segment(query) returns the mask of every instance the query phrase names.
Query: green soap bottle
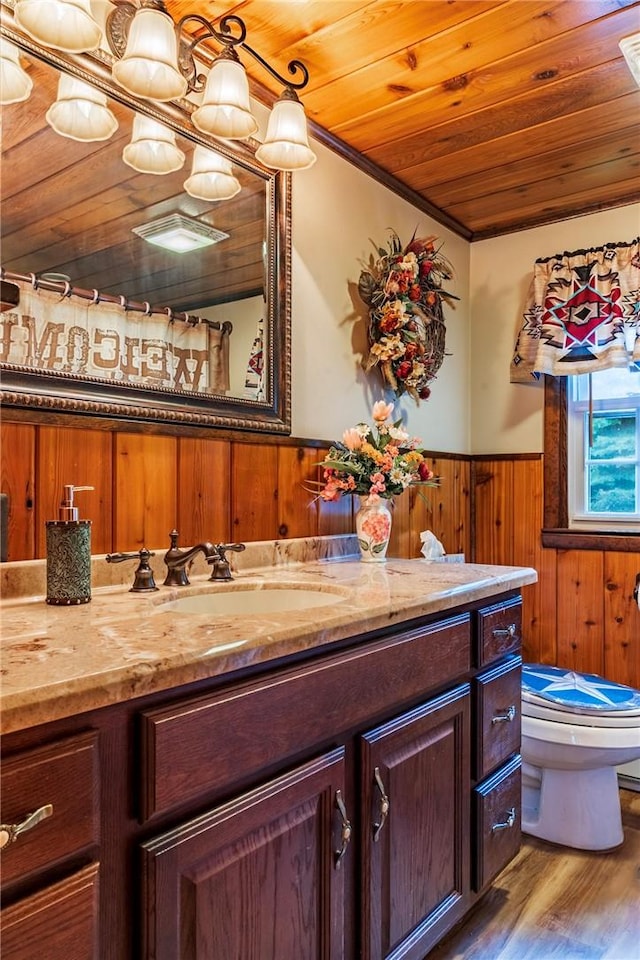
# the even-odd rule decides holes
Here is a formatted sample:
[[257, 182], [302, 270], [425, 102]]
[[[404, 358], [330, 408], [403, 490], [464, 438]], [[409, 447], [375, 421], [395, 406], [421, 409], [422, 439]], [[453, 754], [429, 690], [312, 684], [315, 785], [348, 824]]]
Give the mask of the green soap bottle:
[[46, 521], [46, 603], [54, 605], [76, 605], [91, 602], [91, 520], [79, 520], [79, 512], [74, 503], [74, 493], [83, 490], [94, 490], [91, 486], [64, 485], [64, 495], [60, 504], [58, 520]]

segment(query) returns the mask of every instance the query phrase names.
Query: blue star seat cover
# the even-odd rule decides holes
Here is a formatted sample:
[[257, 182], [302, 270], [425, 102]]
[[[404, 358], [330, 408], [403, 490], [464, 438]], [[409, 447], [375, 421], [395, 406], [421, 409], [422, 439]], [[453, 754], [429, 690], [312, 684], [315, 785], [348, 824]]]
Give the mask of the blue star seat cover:
[[562, 668], [538, 664], [522, 664], [522, 692], [527, 692], [555, 704], [558, 708], [588, 713], [593, 712], [640, 711], [640, 691], [630, 687], [607, 680], [597, 675], [580, 673]]

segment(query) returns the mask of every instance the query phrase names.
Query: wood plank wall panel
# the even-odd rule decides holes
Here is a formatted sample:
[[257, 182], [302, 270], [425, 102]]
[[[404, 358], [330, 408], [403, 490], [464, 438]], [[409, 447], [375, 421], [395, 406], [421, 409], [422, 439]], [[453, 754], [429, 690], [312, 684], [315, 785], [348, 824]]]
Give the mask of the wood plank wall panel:
[[513, 461], [513, 485], [508, 495], [512, 503], [513, 542], [510, 562], [517, 565], [532, 567], [538, 571], [538, 583], [523, 588], [523, 656], [525, 661], [555, 664], [556, 660], [556, 558], [555, 551], [544, 550], [541, 544], [540, 531], [543, 524], [543, 460], [521, 459]]
[[236, 541], [252, 541], [278, 538], [278, 505], [277, 501], [278, 489], [277, 483], [278, 449], [274, 444], [258, 443], [231, 443], [231, 515], [232, 521], [231, 540]]
[[[326, 502], [321, 499], [317, 500], [318, 516], [318, 536], [334, 536], [354, 533], [355, 529], [354, 516], [359, 504], [358, 497], [346, 496], [334, 502]], [[329, 445], [316, 450], [315, 462], [319, 464], [328, 452]], [[316, 482], [323, 483], [323, 468], [317, 465], [315, 475]]]
[[177, 439], [173, 437], [138, 434], [117, 433], [115, 437], [115, 471], [114, 550], [127, 551], [137, 550], [146, 545], [151, 548], [169, 544], [169, 533], [178, 523], [177, 498]]
[[35, 498], [35, 461], [36, 427], [30, 424], [8, 423], [3, 420], [0, 424], [0, 447], [1, 451], [0, 488], [9, 497], [9, 506], [7, 530], [7, 559], [10, 561], [34, 558], [36, 549], [34, 496]]
[[559, 664], [578, 671], [602, 674], [604, 670], [604, 570], [603, 553], [596, 551], [558, 550], [557, 559], [557, 656]]
[[408, 490], [391, 502], [392, 525], [390, 542], [386, 556], [408, 558], [419, 555], [419, 551], [412, 550], [413, 545], [413, 527], [411, 513], [411, 498], [415, 495], [414, 491]]
[[198, 439], [189, 437], [178, 439], [178, 485], [177, 526], [182, 544], [193, 545], [204, 540], [218, 543], [231, 541], [230, 497], [231, 481], [231, 462], [230, 442], [225, 440]]
[[317, 473], [318, 451], [312, 447], [278, 447], [277, 475], [278, 507], [278, 537], [301, 537], [316, 536], [318, 529], [318, 496], [310, 487]]
[[425, 488], [423, 492], [429, 506], [425, 520], [431, 520], [431, 525], [420, 529], [430, 528], [442, 543], [447, 554], [463, 553], [468, 560], [471, 554], [470, 533], [470, 464], [467, 460], [443, 458], [432, 459], [431, 466], [435, 475], [442, 479], [439, 488]]
[[511, 564], [513, 554], [513, 462], [508, 460], [480, 461], [475, 465], [473, 503], [475, 540], [473, 552], [474, 561], [481, 563]]
[[605, 599], [604, 640], [604, 675], [612, 680], [638, 687], [640, 686], [640, 611], [632, 596], [636, 578], [640, 571], [640, 556], [628, 553], [608, 552], [604, 554]]
[[45, 522], [57, 518], [65, 484], [94, 487], [94, 491], [80, 491], [75, 499], [80, 519], [91, 519], [91, 553], [101, 554], [109, 551], [112, 539], [113, 489], [113, 443], [111, 434], [100, 431], [59, 427], [41, 426], [38, 431], [36, 474], [36, 540], [38, 557], [46, 557], [46, 541]]

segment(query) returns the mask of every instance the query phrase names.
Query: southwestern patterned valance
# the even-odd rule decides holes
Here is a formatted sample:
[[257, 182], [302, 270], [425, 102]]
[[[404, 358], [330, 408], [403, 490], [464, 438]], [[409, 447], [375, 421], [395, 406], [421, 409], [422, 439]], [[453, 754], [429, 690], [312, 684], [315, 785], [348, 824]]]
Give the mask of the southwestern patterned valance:
[[549, 258], [537, 260], [511, 367], [511, 382], [531, 382], [544, 373], [559, 376], [593, 372], [640, 362], [640, 237], [628, 243], [606, 244], [601, 247], [562, 253]]

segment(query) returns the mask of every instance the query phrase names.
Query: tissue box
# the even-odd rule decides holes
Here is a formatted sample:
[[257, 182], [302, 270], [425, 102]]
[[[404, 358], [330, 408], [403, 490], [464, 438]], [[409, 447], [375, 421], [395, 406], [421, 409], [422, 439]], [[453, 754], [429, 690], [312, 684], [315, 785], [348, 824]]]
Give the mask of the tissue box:
[[458, 554], [446, 554], [440, 557], [431, 560], [428, 562], [441, 563], [465, 563], [465, 556], [462, 552]]

